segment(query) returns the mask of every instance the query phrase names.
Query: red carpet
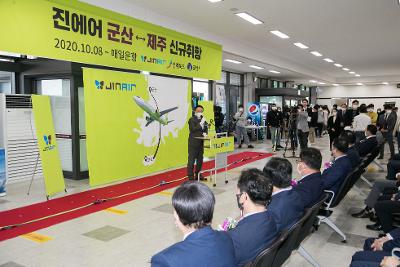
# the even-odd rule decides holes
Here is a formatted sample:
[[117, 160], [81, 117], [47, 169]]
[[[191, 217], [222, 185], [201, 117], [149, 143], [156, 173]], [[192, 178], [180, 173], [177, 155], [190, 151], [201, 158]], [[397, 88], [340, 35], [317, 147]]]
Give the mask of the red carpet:
[[[5, 229], [0, 230], [0, 241], [8, 239], [56, 224], [118, 205], [145, 196], [159, 192], [176, 186], [183, 182], [181, 179], [186, 176], [186, 167], [160, 173], [159, 174], [129, 181], [118, 184], [74, 194], [27, 206], [11, 210], [0, 212], [0, 229], [5, 226], [15, 225], [43, 218], [45, 219], [38, 221]], [[228, 163], [231, 164], [228, 169], [232, 169], [247, 164], [251, 162], [269, 157], [273, 155], [269, 153], [249, 152], [243, 152], [228, 156]], [[214, 167], [214, 161], [204, 162], [203, 169], [206, 170]], [[95, 200], [113, 198], [98, 204], [93, 204]], [[57, 214], [57, 216], [46, 218], [45, 217]], [[138, 193], [128, 194], [139, 191]], [[166, 181], [165, 185], [162, 181]]]

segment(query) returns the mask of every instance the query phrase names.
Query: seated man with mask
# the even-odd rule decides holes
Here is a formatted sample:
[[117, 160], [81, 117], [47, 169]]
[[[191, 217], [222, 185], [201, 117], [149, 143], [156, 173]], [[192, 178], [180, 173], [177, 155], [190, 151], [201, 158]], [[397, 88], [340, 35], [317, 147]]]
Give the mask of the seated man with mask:
[[300, 151], [300, 158], [297, 162], [297, 170], [301, 176], [301, 178], [298, 182], [297, 186], [292, 189], [297, 192], [298, 192], [302, 199], [305, 208], [309, 208], [321, 199], [323, 193], [322, 184], [322, 177], [320, 172], [322, 161], [322, 157], [321, 153], [318, 149], [314, 148], [307, 148]]
[[268, 208], [267, 213], [270, 213], [275, 220], [279, 232], [289, 228], [304, 214], [304, 205], [300, 195], [296, 191], [292, 189], [291, 183], [292, 171], [292, 165], [287, 159], [275, 157], [267, 162], [263, 170], [265, 176], [272, 180], [273, 188], [272, 199]]
[[237, 266], [242, 266], [254, 260], [261, 251], [268, 247], [278, 234], [275, 222], [271, 215], [267, 211], [268, 205], [271, 200], [272, 190], [272, 184], [270, 180], [264, 176], [263, 172], [257, 169], [248, 169], [242, 171], [237, 185], [237, 201], [242, 217], [239, 221], [236, 227], [228, 232], [234, 243]]
[[348, 147], [348, 140], [342, 137], [334, 139], [332, 146], [332, 154], [334, 159], [331, 166], [324, 170], [322, 174], [323, 184], [323, 189], [326, 190], [333, 191], [336, 195], [343, 182], [347, 176], [352, 170], [351, 162], [346, 154]]
[[209, 187], [201, 183], [194, 181], [187, 181], [177, 188], [172, 197], [172, 203], [174, 210], [175, 223], [177, 227], [184, 234], [183, 241], [177, 243], [154, 255], [151, 260], [151, 267], [200, 267], [209, 266], [220, 267], [235, 266], [236, 264], [233, 244], [231, 239], [227, 233], [213, 230], [211, 227], [215, 202], [215, 198]]

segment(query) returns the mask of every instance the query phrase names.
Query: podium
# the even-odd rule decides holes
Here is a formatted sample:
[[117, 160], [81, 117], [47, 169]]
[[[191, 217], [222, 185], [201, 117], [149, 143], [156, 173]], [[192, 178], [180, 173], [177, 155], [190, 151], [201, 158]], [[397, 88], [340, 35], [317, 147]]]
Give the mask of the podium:
[[213, 181], [213, 186], [216, 186], [218, 170], [222, 169], [224, 170], [225, 184], [228, 183], [227, 176], [228, 161], [227, 156], [228, 158], [228, 153], [234, 150], [234, 137], [228, 137], [227, 131], [222, 133], [217, 133], [212, 136], [200, 137], [196, 137], [196, 139], [201, 139], [204, 143], [204, 156], [210, 158], [214, 157], [214, 167], [210, 169], [206, 170], [202, 170], [200, 173], [202, 174], [206, 172], [210, 172], [210, 177]]

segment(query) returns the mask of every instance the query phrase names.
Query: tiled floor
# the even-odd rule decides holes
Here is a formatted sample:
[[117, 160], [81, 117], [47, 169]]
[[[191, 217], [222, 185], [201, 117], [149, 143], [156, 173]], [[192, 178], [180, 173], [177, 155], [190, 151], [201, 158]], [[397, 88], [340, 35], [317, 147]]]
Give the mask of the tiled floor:
[[[127, 213], [102, 211], [36, 231], [53, 239], [40, 244], [20, 236], [0, 243], [0, 267], [37, 266], [139, 266], [150, 266], [149, 262], [152, 255], [166, 247], [182, 239], [182, 236], [175, 227], [172, 214], [171, 197], [173, 189], [155, 194], [114, 207]], [[323, 267], [335, 267], [348, 266], [353, 253], [362, 247], [362, 242], [366, 237], [375, 236], [376, 232], [365, 229], [366, 219], [352, 219], [349, 214], [363, 206], [363, 197], [357, 190], [351, 190], [341, 204], [336, 208], [330, 219], [347, 235], [348, 240], [347, 244], [341, 243], [341, 238], [326, 225], [321, 225], [318, 231], [305, 240], [302, 245]], [[235, 217], [239, 214], [235, 198], [235, 187], [241, 168], [255, 167], [262, 168], [268, 159], [263, 159], [228, 172], [229, 183], [225, 185], [222, 176], [213, 190], [216, 196], [216, 203], [213, 226], [217, 227], [226, 216]], [[0, 200], [0, 211], [45, 200], [45, 195], [43, 189], [43, 181], [35, 180], [30, 195], [27, 195], [28, 181], [9, 185], [7, 197]], [[311, 266], [295, 251], [285, 265], [291, 267]], [[73, 193], [88, 189], [87, 181], [67, 181], [68, 192]], [[329, 161], [328, 139], [324, 137], [314, 146], [322, 149], [324, 161]], [[371, 167], [366, 177], [370, 179], [384, 179], [384, 173], [378, 172], [376, 167]], [[269, 143], [255, 144], [255, 151], [272, 151]], [[365, 193], [369, 193], [365, 183], [359, 181], [358, 186]], [[281, 156], [283, 152], [277, 152], [277, 156]], [[294, 177], [298, 178], [298, 174], [294, 173]]]

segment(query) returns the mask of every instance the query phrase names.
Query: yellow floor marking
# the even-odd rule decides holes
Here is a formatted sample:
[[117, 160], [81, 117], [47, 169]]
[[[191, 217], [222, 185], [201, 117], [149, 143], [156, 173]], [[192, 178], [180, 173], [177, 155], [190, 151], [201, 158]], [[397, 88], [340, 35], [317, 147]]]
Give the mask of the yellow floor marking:
[[158, 194], [166, 196], [172, 196], [173, 193], [166, 191], [162, 191], [158, 193]]
[[48, 236], [42, 235], [38, 233], [34, 232], [30, 232], [32, 233], [25, 234], [20, 236], [22, 237], [29, 240], [39, 243], [44, 243], [48, 241], [52, 240], [54, 239]]
[[117, 214], [122, 215], [126, 214], [129, 212], [126, 210], [122, 210], [114, 208], [108, 208], [104, 210], [106, 211]]

